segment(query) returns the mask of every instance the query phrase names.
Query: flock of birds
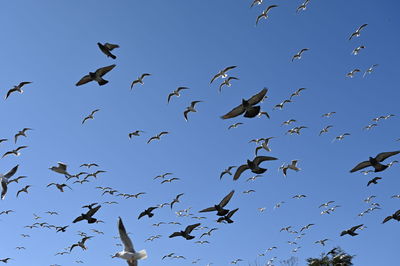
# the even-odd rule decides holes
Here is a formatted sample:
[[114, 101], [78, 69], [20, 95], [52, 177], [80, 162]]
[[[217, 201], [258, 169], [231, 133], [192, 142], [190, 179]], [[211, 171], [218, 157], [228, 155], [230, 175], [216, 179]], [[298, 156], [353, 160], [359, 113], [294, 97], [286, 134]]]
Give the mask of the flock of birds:
[[[188, 241], [198, 238], [195, 243], [200, 245], [209, 244], [209, 240], [214, 231], [220, 230], [235, 222], [234, 216], [240, 209], [234, 206], [227, 208], [230, 201], [236, 194], [236, 190], [232, 190], [217, 203], [207, 199], [208, 207], [196, 211], [200, 213], [214, 213], [215, 222], [222, 228], [214, 227], [210, 229], [199, 222], [191, 224], [183, 224], [179, 222], [159, 222], [151, 225], [157, 228], [163, 224], [170, 224], [179, 226], [179, 230], [171, 230], [169, 238], [181, 238]], [[236, 166], [229, 166], [219, 174], [219, 179], [229, 176], [236, 182], [245, 172], [250, 172], [254, 175], [245, 179], [248, 183], [262, 177], [267, 170], [263, 165], [280, 159], [264, 154], [272, 152], [268, 143], [276, 137], [265, 137], [248, 141], [256, 144], [253, 157]], [[85, 163], [80, 166], [87, 169], [75, 174], [71, 174], [67, 164], [60, 162], [48, 169], [53, 172], [64, 176], [65, 181], [60, 183], [52, 182], [46, 186], [50, 189], [56, 189], [61, 193], [71, 190], [73, 185], [87, 183], [108, 171], [98, 169], [99, 165], [95, 163]], [[253, 95], [244, 95], [241, 102], [227, 110], [220, 118], [224, 120], [242, 116], [248, 119], [264, 117], [269, 120], [270, 114], [261, 106], [267, 98], [268, 88], [264, 88]], [[70, 223], [66, 225], [53, 225], [43, 221], [41, 216], [34, 214], [35, 223], [24, 226], [29, 229], [38, 228], [46, 228], [51, 229], [58, 233], [64, 233], [70, 231], [75, 223], [82, 222], [89, 224], [96, 224], [105, 222], [95, 217], [104, 205], [118, 204], [117, 200], [100, 203], [90, 203], [82, 207], [85, 211], [75, 218], [71, 217]], [[122, 250], [111, 257], [125, 260], [129, 266], [138, 266], [138, 260], [146, 259], [148, 255], [146, 250], [136, 251], [124, 225], [122, 217], [111, 218], [106, 222], [116, 222], [116, 229], [119, 233], [119, 238], [122, 243]], [[381, 151], [377, 155], [355, 165], [351, 173], [360, 171], [364, 174], [383, 172], [399, 161], [395, 160], [387, 164], [382, 163], [387, 159], [398, 155], [400, 151]], [[18, 164], [9, 171], [0, 175], [1, 185], [1, 200], [5, 202], [10, 195], [9, 188], [19, 184], [28, 177], [22, 176], [15, 177], [19, 168]], [[238, 66], [227, 66], [211, 76], [210, 85], [220, 82], [217, 86], [220, 93], [224, 87], [231, 87], [238, 78], [230, 75]], [[105, 75], [114, 69], [116, 65], [111, 64], [84, 75], [75, 85], [81, 86], [94, 81], [100, 86], [108, 84]], [[167, 206], [172, 210], [180, 203], [185, 193], [179, 193], [171, 201], [148, 207], [138, 214], [138, 219], [152, 218], [157, 210]], [[310, 223], [296, 230], [291, 226], [282, 227], [279, 232], [286, 232], [296, 235], [295, 239], [287, 242], [295, 247], [291, 252], [296, 253], [301, 247], [298, 242], [315, 224]], [[87, 241], [95, 237], [85, 232], [79, 232], [80, 240], [54, 255], [62, 255], [71, 254], [76, 247], [87, 251]], [[124, 193], [110, 187], [97, 186], [103, 195], [108, 194], [112, 196], [126, 198], [141, 198], [147, 192], [141, 192], [134, 194]], [[113, 60], [118, 57], [112, 53], [119, 48], [119, 44], [103, 43], [98, 42], [97, 46], [103, 54]], [[302, 170], [299, 166], [300, 160], [295, 159], [288, 163], [283, 163], [278, 170], [286, 177], [289, 171], [298, 172]], [[307, 88], [298, 88], [290, 96], [274, 106], [271, 110], [282, 110], [288, 104], [293, 103], [293, 97], [299, 97]], [[363, 224], [359, 224], [338, 232], [338, 236], [357, 236], [359, 231], [367, 227]], [[183, 119], [188, 122], [190, 113], [198, 113], [197, 107], [204, 101], [196, 100], [190, 103], [183, 112]], [[209, 217], [193, 215], [191, 208], [175, 211], [176, 217], [190, 217], [199, 221], [209, 219]], [[168, 104], [176, 97], [180, 97], [191, 90], [187, 87], [179, 87], [167, 95], [166, 100]], [[161, 180], [161, 184], [177, 182], [181, 179], [174, 177], [172, 173], [168, 172], [154, 177], [154, 180]], [[341, 205], [333, 205], [336, 201], [329, 201], [320, 205], [322, 215], [333, 213]], [[143, 73], [131, 82], [130, 89], [139, 86], [144, 85], [146, 80], [151, 78], [152, 73]], [[22, 88], [33, 82], [23, 81], [6, 92], [6, 100], [17, 92], [23, 94]], [[370, 130], [378, 125], [378, 121], [393, 118], [395, 114], [388, 114], [372, 119], [372, 123], [365, 126], [363, 130]], [[1, 157], [12, 156], [20, 156], [23, 149], [29, 148], [25, 144], [5, 152]], [[359, 216], [380, 209], [380, 205], [373, 201], [374, 195], [364, 200], [371, 205], [367, 210], [363, 211]], [[256, 26], [263, 19], [268, 19], [270, 11], [279, 5], [270, 5], [264, 9], [256, 19]], [[27, 138], [32, 128], [24, 128], [14, 134], [14, 144], [20, 141], [21, 137]], [[300, 135], [303, 129], [308, 130], [308, 126], [300, 125], [287, 130], [285, 134]], [[382, 219], [382, 224], [393, 220], [400, 221], [400, 209]], [[359, 37], [368, 24], [363, 24], [350, 34], [348, 41]], [[160, 140], [171, 132], [163, 131], [147, 139], [147, 144]], [[28, 194], [32, 185], [26, 184], [16, 191], [15, 196], [22, 197], [24, 193]], [[291, 61], [300, 60], [305, 53], [311, 50], [308, 48], [303, 48], [293, 55]], [[96, 109], [82, 119], [81, 125], [95, 119], [95, 114], [101, 110]], [[160, 260], [169, 259], [187, 259], [173, 252], [163, 256]], [[140, 130], [135, 130], [128, 133], [129, 139], [141, 136], [144, 131]], [[327, 125], [315, 134], [321, 136], [329, 132], [333, 125]], [[331, 141], [341, 141], [352, 134], [344, 132], [335, 137]], [[311, 0], [307, 0], [297, 8], [296, 13], [305, 11]], [[289, 126], [297, 122], [295, 118], [281, 122], [281, 127]], [[366, 185], [376, 185], [383, 177], [373, 177]], [[372, 73], [379, 64], [374, 64], [364, 72], [364, 77]], [[349, 78], [353, 78], [361, 69], [353, 69], [345, 75]], [[361, 45], [353, 50], [352, 55], [358, 55], [365, 46]], [[233, 130], [244, 123], [236, 122], [229, 126], [227, 130]], [[274, 246], [267, 249], [258, 256], [262, 257], [278, 247]], [[263, 0], [254, 0], [251, 4], [252, 8], [263, 4]], [[162, 237], [161, 235], [152, 235], [145, 241], [154, 241]], [[324, 238], [313, 242], [324, 246], [329, 239]], [[4, 257], [0, 262], [7, 263], [19, 258]], [[320, 116], [328, 119], [337, 113], [333, 111]], [[0, 210], [0, 215], [10, 215], [14, 210]], [[299, 200], [308, 196], [303, 194], [297, 194], [291, 198]], [[229, 263], [233, 264], [243, 262], [244, 258], [236, 258]], [[105, 233], [97, 229], [91, 229], [92, 233], [100, 235]], [[273, 265], [276, 256], [267, 261], [265, 265]], [[253, 188], [242, 192], [244, 194], [256, 193]], [[275, 209], [279, 208], [286, 202], [282, 201], [275, 205]], [[47, 215], [60, 215], [55, 211], [47, 211]], [[193, 234], [196, 230], [203, 230], [200, 236]], [[196, 258], [191, 263], [196, 264], [202, 259]], [[258, 212], [264, 212], [266, 207], [258, 208]], [[26, 247], [20, 246], [15, 248], [22, 251]], [[10, 141], [5, 139], [0, 139], [0, 143]], [[393, 195], [392, 198], [400, 198], [400, 195]], [[136, 244], [140, 247], [141, 243], [136, 240]], [[29, 234], [20, 234], [25, 238]], [[81, 259], [75, 263], [84, 263]], [[89, 171], [94, 168], [98, 170]]]

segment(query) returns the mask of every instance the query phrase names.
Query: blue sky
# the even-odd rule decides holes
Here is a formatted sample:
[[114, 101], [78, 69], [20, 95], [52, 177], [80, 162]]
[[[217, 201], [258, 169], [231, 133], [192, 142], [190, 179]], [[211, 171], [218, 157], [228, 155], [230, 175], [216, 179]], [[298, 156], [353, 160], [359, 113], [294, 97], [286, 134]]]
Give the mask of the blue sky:
[[[2, 1], [0, 8], [0, 58], [2, 73], [0, 80], [3, 95], [20, 81], [31, 81], [22, 94], [14, 93], [0, 105], [2, 128], [0, 138], [10, 139], [0, 144], [0, 154], [26, 144], [19, 157], [9, 156], [0, 160], [2, 174], [19, 164], [17, 175], [29, 176], [18, 184], [10, 184], [6, 199], [0, 202], [0, 211], [12, 209], [16, 212], [0, 216], [0, 231], [3, 241], [0, 258], [11, 257], [10, 265], [73, 265], [77, 259], [89, 265], [126, 265], [123, 260], [109, 258], [118, 251], [117, 218], [122, 217], [137, 250], [146, 249], [150, 257], [139, 265], [187, 265], [196, 258], [201, 258], [197, 265], [228, 265], [233, 259], [264, 263], [275, 255], [279, 261], [296, 255], [303, 266], [306, 259], [339, 246], [355, 256], [354, 265], [397, 264], [395, 231], [398, 226], [394, 220], [383, 225], [381, 221], [398, 209], [398, 200], [389, 197], [399, 193], [398, 164], [378, 175], [349, 174], [349, 170], [357, 163], [381, 152], [399, 149], [398, 116], [379, 121], [378, 126], [368, 131], [362, 129], [375, 117], [390, 114], [399, 115], [398, 70], [400, 37], [396, 34], [400, 21], [397, 11], [400, 5], [395, 1], [321, 1], [310, 1], [306, 11], [295, 14], [301, 1], [266, 1], [260, 6], [250, 8], [251, 1], [206, 0], [200, 1], [157, 0], [151, 1], [17, 1]], [[208, 239], [211, 244], [199, 245], [181, 238], [169, 239], [171, 233], [198, 221], [191, 218], [177, 217], [174, 212], [190, 207], [193, 213], [217, 203], [233, 188], [236, 192], [227, 208], [239, 208], [232, 224], [217, 224], [215, 213], [204, 214], [203, 226], [220, 228]], [[262, 163], [268, 170], [263, 177], [253, 182], [245, 182], [252, 173], [244, 173], [236, 183], [228, 175], [219, 181], [219, 173], [231, 165], [240, 165], [253, 158], [255, 145], [248, 143], [249, 139], [276, 136], [270, 143], [271, 151], [260, 154], [278, 157], [278, 161]], [[68, 183], [74, 190], [61, 193], [53, 187], [45, 187], [52, 182], [65, 183], [64, 177], [47, 169], [60, 161], [67, 163], [71, 174], [87, 169], [78, 168], [83, 163], [97, 162], [105, 173], [83, 185]], [[272, 118], [236, 118], [225, 121], [219, 117], [260, 90], [269, 87], [268, 98], [260, 105]], [[72, 220], [82, 212], [81, 206], [93, 202], [118, 201], [118, 205], [103, 204], [96, 216], [106, 223], [94, 225], [83, 223], [72, 224]], [[104, 77], [110, 82], [101, 88], [93, 82], [76, 88], [75, 83], [90, 71], [112, 64], [118, 65]], [[238, 66], [228, 74], [240, 78], [218, 93], [219, 79], [210, 86], [210, 80], [218, 71], [230, 65]], [[154, 217], [137, 220], [139, 213], [148, 207], [171, 201], [178, 193], [186, 193], [172, 211], [167, 207], [155, 211]], [[53, 256], [79, 240], [78, 230], [96, 236], [87, 242], [88, 250], [74, 249], [70, 255]], [[65, 234], [48, 229], [28, 229], [23, 226], [34, 223], [33, 213], [43, 217], [37, 221], [58, 225], [70, 225]], [[95, 186], [109, 186], [123, 193], [148, 193], [139, 199], [128, 199], [102, 194]], [[315, 224], [296, 245], [289, 245], [296, 235], [280, 232], [280, 228], [291, 225], [296, 231], [310, 223]], [[117, 60], [108, 59], [97, 47], [96, 42], [118, 43], [121, 47], [113, 51]], [[382, 209], [360, 217], [356, 215], [370, 206], [362, 199], [374, 194]], [[301, 172], [289, 171], [286, 179], [277, 169], [280, 165], [298, 158]], [[331, 199], [341, 206], [332, 215], [320, 215], [319, 205]], [[300, 87], [308, 88], [280, 111], [271, 109]], [[296, 119], [294, 126], [307, 126], [299, 136], [284, 135], [292, 126], [279, 126], [288, 119]], [[358, 224], [364, 224], [368, 227], [355, 237], [339, 237], [340, 232]], [[169, 171], [182, 180], [163, 185], [152, 177]], [[190, 113], [188, 123], [183, 119], [183, 111], [193, 100], [203, 100], [197, 106], [198, 113]], [[255, 27], [256, 17], [270, 4], [280, 5]], [[167, 104], [167, 95], [180, 85], [191, 88]], [[348, 41], [350, 34], [363, 23], [369, 23], [359, 38]], [[13, 136], [24, 127], [32, 128], [26, 139], [22, 137], [14, 145]], [[130, 91], [130, 83], [143, 73], [153, 74]], [[171, 252], [185, 256], [186, 260], [161, 260], [162, 256]], [[82, 125], [81, 120], [94, 109], [100, 109], [95, 118]], [[162, 131], [170, 131], [159, 140], [146, 145], [147, 140]], [[303, 48], [310, 48], [300, 60], [291, 61], [292, 56]], [[17, 191], [27, 184], [32, 186], [28, 195], [15, 196]], [[366, 182], [376, 176], [384, 177], [379, 184], [366, 187]], [[170, 225], [151, 226], [160, 221], [179, 221], [183, 226]], [[356, 68], [362, 69], [353, 79], [345, 78], [346, 73]], [[334, 137], [346, 132], [351, 134], [342, 141], [332, 143]], [[375, 63], [380, 65], [364, 79], [363, 72]], [[142, 136], [128, 139], [128, 132], [144, 130]], [[359, 44], [367, 47], [356, 56], [350, 54]], [[329, 132], [319, 137], [318, 132], [327, 125], [334, 125]], [[256, 257], [272, 245], [279, 248], [261, 257]], [[325, 248], [313, 242], [324, 238], [330, 239]], [[159, 234], [163, 236], [158, 240], [145, 242], [147, 237]], [[228, 131], [228, 126], [238, 121], [245, 124]], [[308, 198], [296, 200], [290, 197], [304, 193]], [[322, 113], [337, 112], [330, 118], [321, 118]], [[49, 217], [45, 211], [57, 211], [61, 215]], [[281, 208], [273, 210], [274, 204], [286, 201]], [[104, 235], [94, 234], [90, 229], [102, 230]], [[242, 194], [247, 189], [257, 190], [252, 194]], [[296, 246], [302, 246], [297, 253], [290, 253]], [[259, 207], [266, 207], [265, 213], [257, 212]], [[27, 250], [15, 250], [16, 246], [24, 246]], [[19, 234], [29, 234], [31, 238], [22, 238]], [[398, 155], [387, 160], [400, 160]], [[203, 232], [195, 231], [197, 237]]]

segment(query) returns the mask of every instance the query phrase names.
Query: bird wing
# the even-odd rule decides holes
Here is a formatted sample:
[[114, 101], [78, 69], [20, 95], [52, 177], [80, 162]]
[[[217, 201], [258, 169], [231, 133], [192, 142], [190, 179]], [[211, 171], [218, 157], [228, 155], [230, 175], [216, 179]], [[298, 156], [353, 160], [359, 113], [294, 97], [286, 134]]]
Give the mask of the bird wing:
[[210, 84], [216, 79], [222, 75], [219, 73], [217, 74], [211, 79]]
[[58, 163], [58, 168], [59, 168], [64, 171], [66, 171], [67, 167], [67, 165], [63, 163], [59, 162]]
[[158, 135], [160, 138], [162, 135], [169, 134], [169, 132], [164, 131], [160, 133]]
[[5, 179], [4, 176], [1, 180], [2, 189], [1, 198], [2, 199], [4, 199], [7, 192], [7, 179]]
[[271, 160], [277, 160], [277, 158], [268, 156], [258, 156], [253, 160], [254, 164], [259, 165], [261, 162]]
[[357, 165], [351, 170], [349, 171], [352, 173], [365, 168], [372, 165], [371, 164], [369, 161], [364, 161], [362, 162]]
[[90, 209], [87, 213], [88, 216], [91, 217], [100, 209], [101, 205], [99, 205], [94, 208]]
[[17, 165], [11, 169], [8, 173], [4, 174], [4, 178], [8, 179], [9, 178], [13, 176], [16, 172], [18, 168], [19, 165]]
[[6, 100], [10, 95], [10, 94], [18, 90], [15, 88], [13, 88], [9, 90], [6, 95], [5, 98]]
[[267, 13], [273, 8], [278, 7], [278, 5], [271, 5], [266, 9], [266, 13]]
[[204, 209], [198, 212], [201, 212], [199, 213], [205, 212], [209, 212], [216, 211], [216, 208], [214, 207], [211, 207]]
[[233, 189], [229, 194], [224, 197], [219, 204], [219, 206], [223, 207], [227, 205], [232, 197], [235, 191]]
[[185, 232], [186, 234], [190, 234], [193, 230], [195, 228], [200, 225], [202, 224], [200, 223], [195, 223], [197, 224], [190, 225], [186, 227]]
[[223, 119], [227, 119], [235, 117], [240, 115], [244, 113], [245, 111], [245, 109], [241, 103], [240, 105], [234, 108], [226, 114], [220, 117]]
[[91, 75], [86, 75], [80, 79], [76, 84], [76, 86], [79, 86], [87, 83], [93, 80], [90, 76]]
[[236, 211], [238, 211], [239, 208], [237, 208], [229, 212], [226, 216], [227, 218], [231, 218]]
[[139, 83], [139, 80], [134, 80], [131, 84], [130, 88], [132, 89], [135, 84]]
[[167, 103], [169, 103], [171, 98], [174, 94], [175, 93], [170, 93], [168, 96]]
[[368, 25], [369, 24], [364, 24], [360, 26], [357, 30], [358, 32], [362, 29]]
[[105, 43], [104, 46], [111, 51], [116, 48], [119, 48], [119, 45], [115, 44]]
[[190, 111], [191, 110], [185, 110], [184, 113], [184, 117], [186, 121], [188, 121], [188, 117], [187, 116]]
[[177, 237], [178, 236], [182, 236], [182, 233], [180, 232], [175, 232], [168, 237], [170, 238]]
[[245, 165], [240, 165], [242, 166], [238, 167], [234, 175], [233, 180], [237, 180], [244, 171], [249, 169], [249, 166], [247, 164], [243, 164]]
[[113, 69], [116, 65], [114, 64], [112, 65], [100, 68], [96, 70], [95, 74], [101, 77]]
[[248, 102], [250, 105], [254, 105], [260, 102], [265, 96], [268, 91], [267, 87], [266, 89], [265, 87], [264, 89], [260, 91], [260, 92], [253, 96], [248, 100]]
[[363, 227], [363, 224], [359, 224], [361, 225], [353, 226], [350, 230], [350, 231], [354, 231], [361, 227], [362, 225]]
[[393, 218], [393, 216], [389, 216], [385, 218], [382, 223], [386, 223], [387, 222]]
[[131, 240], [127, 234], [127, 233], [121, 218], [119, 217], [118, 227], [120, 238], [121, 240], [124, 245], [124, 251], [128, 252], [132, 252], [134, 253], [135, 251]]
[[226, 72], [237, 67], [238, 66], [228, 66], [230, 67], [226, 67], [223, 71], [224, 72]]
[[379, 162], [381, 162], [385, 160], [385, 159], [400, 153], [400, 151], [396, 151], [392, 152], [383, 152], [378, 154], [375, 159]]

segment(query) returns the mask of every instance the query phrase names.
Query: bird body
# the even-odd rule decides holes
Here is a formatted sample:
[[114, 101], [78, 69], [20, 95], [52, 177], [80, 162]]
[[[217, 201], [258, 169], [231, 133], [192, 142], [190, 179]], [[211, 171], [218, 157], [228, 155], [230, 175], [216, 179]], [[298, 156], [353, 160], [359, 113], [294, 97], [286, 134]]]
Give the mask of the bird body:
[[89, 72], [89, 74], [81, 78], [76, 84], [76, 86], [80, 86], [89, 82], [94, 81], [99, 82], [97, 83], [101, 86], [104, 85], [108, 83], [108, 81], [103, 79], [102, 77], [110, 71], [117, 65], [114, 64], [109, 66], [108, 66], [97, 69], [95, 72]]
[[265, 88], [249, 99], [248, 100], [242, 99], [242, 104], [241, 104], [233, 109], [229, 112], [221, 117], [223, 119], [227, 119], [235, 117], [240, 115], [244, 113], [244, 117], [251, 118], [257, 116], [260, 111], [261, 107], [259, 106], [253, 106], [259, 103], [265, 96], [269, 89]]

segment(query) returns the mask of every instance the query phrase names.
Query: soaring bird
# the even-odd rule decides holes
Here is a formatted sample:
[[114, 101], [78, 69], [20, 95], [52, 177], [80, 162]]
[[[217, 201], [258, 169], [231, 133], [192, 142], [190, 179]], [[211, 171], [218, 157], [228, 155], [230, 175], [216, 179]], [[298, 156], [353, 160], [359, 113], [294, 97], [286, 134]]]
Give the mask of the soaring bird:
[[99, 167], [99, 165], [95, 163], [83, 163], [85, 164], [81, 164], [80, 167], [85, 167], [89, 168], [94, 167]]
[[15, 174], [18, 169], [19, 165], [17, 165], [10, 170], [10, 171], [5, 174], [0, 174], [0, 180], [2, 188], [1, 199], [3, 200], [5, 198], [7, 191], [9, 181], [9, 177], [10, 178]]
[[249, 99], [248, 100], [242, 99], [242, 104], [241, 104], [230, 111], [226, 114], [221, 117], [223, 119], [229, 119], [240, 115], [244, 113], [244, 117], [251, 118], [257, 116], [260, 111], [261, 107], [259, 106], [254, 106], [264, 99], [265, 96], [269, 89], [265, 88]]
[[354, 55], [358, 55], [358, 53], [362, 50], [360, 49], [364, 49], [367, 47], [362, 45], [357, 47], [352, 51], [353, 56]]
[[238, 78], [234, 77], [229, 77], [225, 79], [224, 80], [219, 86], [219, 92], [223, 91], [222, 90], [223, 85], [224, 86], [231, 87], [231, 85], [230, 81], [233, 80], [239, 80]]
[[20, 152], [20, 150], [29, 147], [27, 146], [21, 146], [13, 150], [9, 151], [7, 151], [7, 152], [3, 154], [2, 158], [4, 158], [4, 157], [12, 154], [16, 156], [19, 156], [20, 154], [19, 150]]
[[173, 178], [163, 180], [161, 183], [162, 184], [166, 183], [170, 183], [176, 180], [180, 180], [180, 178], [173, 177]]
[[384, 165], [380, 163], [384, 161], [384, 160], [392, 156], [396, 155], [400, 153], [400, 151], [395, 151], [391, 152], [385, 152], [379, 153], [375, 158], [371, 157], [370, 156], [368, 161], [364, 161], [358, 164], [351, 170], [349, 171], [352, 173], [360, 170], [370, 166], [374, 167], [374, 172], [379, 172], [384, 171], [387, 167], [388, 169], [388, 165]]
[[189, 112], [197, 112], [196, 108], [195, 110], [195, 106], [198, 102], [199, 103], [204, 101], [192, 101], [190, 105], [191, 106], [186, 107], [186, 110], [184, 112], [184, 117], [186, 121], [188, 121], [188, 117], [187, 117]]
[[373, 64], [372, 66], [367, 69], [363, 75], [363, 78], [365, 78], [367, 74], [371, 74], [373, 71], [375, 67], [380, 66], [377, 64]]
[[349, 40], [350, 40], [354, 37], [359, 37], [360, 35], [360, 31], [368, 25], [369, 24], [364, 24], [362, 25], [354, 32], [350, 35]]
[[30, 185], [26, 185], [25, 187], [21, 189], [17, 192], [16, 197], [18, 197], [18, 195], [22, 192], [28, 193], [28, 189], [32, 186]]
[[201, 225], [200, 223], [195, 223], [197, 224], [190, 225], [185, 228], [185, 230], [177, 232], [172, 233], [169, 237], [169, 238], [178, 237], [176, 236], [181, 236], [185, 238], [186, 240], [190, 240], [196, 237], [193, 236], [189, 234], [197, 227]]
[[18, 133], [14, 135], [14, 140], [16, 144], [18, 137], [22, 136], [27, 137], [26, 134], [27, 131], [32, 130], [31, 128], [25, 128], [19, 131], [18, 132]]
[[164, 131], [162, 132], [161, 132], [155, 136], [151, 137], [147, 142], [148, 145], [151, 141], [158, 139], [156, 140], [160, 140], [160, 137], [163, 135], [169, 134], [169, 132]]
[[266, 19], [268, 18], [268, 14], [272, 8], [275, 8], [279, 6], [277, 5], [271, 5], [268, 7], [257, 17], [256, 22], [256, 27], [258, 24], [260, 19], [264, 18]]
[[170, 204], [170, 208], [172, 209], [174, 204], [177, 203], [181, 202], [179, 200], [179, 198], [183, 195], [185, 194], [183, 193], [181, 193], [177, 195]]
[[290, 164], [283, 166], [282, 169], [284, 175], [286, 178], [287, 172], [287, 170], [290, 169], [296, 171], [296, 172], [301, 170], [301, 169], [297, 167], [298, 160], [292, 160]]
[[378, 182], [376, 181], [383, 179], [380, 177], [376, 177], [368, 181], [367, 186], [369, 186], [371, 184], [378, 184]]
[[131, 132], [128, 134], [129, 139], [130, 139], [134, 136], [140, 136], [140, 133], [144, 133], [144, 131], [138, 130]]
[[89, 239], [93, 237], [94, 236], [84, 236], [81, 240], [76, 243], [75, 243], [72, 245], [71, 246], [69, 252], [72, 252], [73, 248], [76, 247], [81, 247], [82, 250], [87, 250], [87, 247], [85, 246], [85, 242]]
[[264, 139], [263, 140], [263, 141], [260, 146], [256, 147], [255, 153], [256, 157], [258, 155], [258, 151], [261, 149], [263, 149], [269, 152], [271, 151], [271, 150], [268, 145], [270, 140], [271, 139], [275, 137], [269, 137]]
[[229, 203], [234, 193], [234, 190], [232, 190], [229, 194], [224, 197], [219, 204], [217, 204], [212, 207], [207, 208], [200, 211], [198, 212], [208, 212], [217, 211], [217, 215], [220, 216], [224, 216], [228, 214], [229, 210], [223, 208]]
[[102, 77], [110, 71], [117, 65], [114, 64], [109, 66], [108, 66], [97, 69], [93, 74], [93, 72], [89, 72], [89, 74], [81, 78], [76, 84], [76, 86], [79, 86], [87, 83], [93, 81], [97, 81], [100, 86], [104, 85], [108, 83], [108, 81], [103, 79]]
[[139, 84], [143, 85], [144, 83], [143, 81], [144, 77], [148, 76], [152, 76], [151, 75], [150, 73], [144, 73], [131, 83], [131, 87], [130, 85], [131, 91], [134, 85], [139, 83]]
[[263, 0], [253, 0], [253, 1], [250, 7], [254, 7], [253, 6], [262, 4]]
[[154, 210], [158, 208], [159, 207], [150, 207], [148, 208], [139, 214], [138, 219], [142, 218], [142, 217], [147, 215], [150, 218], [154, 216], [155, 215], [151, 212]]
[[341, 236], [343, 236], [347, 234], [353, 236], [359, 235], [355, 231], [364, 225], [362, 224], [360, 225], [354, 226], [347, 230], [342, 231], [340, 235]]
[[94, 119], [94, 114], [99, 111], [100, 111], [100, 109], [96, 109], [94, 110], [87, 116], [83, 119], [82, 124], [83, 124], [89, 119]]
[[277, 109], [282, 110], [285, 104], [287, 103], [291, 103], [293, 102], [289, 99], [285, 99], [284, 101], [280, 103], [275, 105], [273, 109], [273, 110]]
[[233, 69], [237, 67], [238, 66], [230, 66], [220, 71], [211, 79], [210, 84], [216, 79], [220, 77], [222, 78], [226, 78], [227, 77], [227, 73], [228, 71]]
[[307, 6], [308, 5], [310, 0], [307, 0], [299, 6], [296, 11], [297, 14], [299, 11], [303, 11], [306, 10]]
[[117, 257], [126, 260], [129, 266], [137, 266], [138, 264], [138, 260], [147, 258], [147, 254], [146, 250], [143, 250], [136, 252], [132, 243], [132, 242], [127, 233], [123, 223], [121, 217], [119, 217], [118, 225], [119, 235], [124, 247], [123, 251], [118, 252], [112, 257]]
[[239, 122], [234, 124], [233, 124], [228, 127], [228, 129], [236, 128], [240, 125], [243, 125], [243, 123]]
[[247, 163], [240, 166], [239, 166], [234, 175], [233, 180], [237, 180], [243, 172], [249, 169], [254, 173], [256, 174], [260, 174], [264, 173], [267, 169], [266, 169], [259, 167], [259, 164], [265, 161], [276, 160], [277, 160], [277, 158], [268, 156], [257, 156], [251, 161], [252, 160], [247, 160]]
[[101, 207], [101, 205], [99, 205], [93, 208], [89, 208], [89, 209], [85, 214], [83, 213], [74, 220], [73, 223], [75, 223], [83, 220], [87, 220], [87, 223], [90, 224], [94, 223], [98, 220], [97, 219], [92, 217]]
[[229, 166], [229, 167], [222, 172], [221, 171], [220, 178], [221, 180], [222, 178], [225, 174], [232, 175], [231, 170], [234, 168], [236, 168], [236, 166]]
[[304, 52], [309, 50], [309, 48], [304, 48], [302, 49], [297, 53], [293, 56], [291, 61], [293, 62], [295, 59], [301, 59], [301, 57]]
[[181, 93], [180, 95], [180, 91], [190, 89], [187, 87], [178, 87], [178, 88], [169, 94], [167, 99], [167, 103], [169, 103], [171, 99], [171, 97], [176, 96], [176, 97], [180, 97]]
[[111, 53], [112, 50], [116, 48], [119, 48], [119, 45], [115, 44], [106, 43], [102, 44], [99, 42], [97, 44], [99, 48], [107, 57], [111, 57], [112, 59], [116, 59], [116, 56]]
[[395, 221], [400, 221], [400, 210], [397, 211], [393, 214], [385, 218], [382, 223], [385, 223], [392, 219], [397, 220]]
[[5, 97], [6, 100], [11, 94], [11, 93], [15, 92], [19, 92], [21, 95], [24, 91], [22, 89], [23, 86], [29, 84], [33, 82], [23, 82], [19, 83], [16, 87], [15, 85], [13, 88], [8, 91]]
[[62, 184], [55, 183], [51, 183], [46, 186], [49, 187], [53, 185], [57, 187], [57, 189], [58, 189], [62, 192], [64, 192], [64, 187], [67, 187], [71, 189], [72, 191], [72, 188], [68, 186], [68, 185], [64, 183]]
[[293, 92], [289, 98], [291, 101], [292, 97], [296, 96], [300, 96], [300, 92], [307, 89], [308, 88], [301, 88], [297, 89], [294, 93]]
[[351, 71], [346, 74], [346, 77], [353, 78], [354, 76], [357, 72], [361, 72], [361, 70], [356, 68], [357, 69], [355, 69]]
[[66, 177], [70, 177], [71, 176], [67, 171], [67, 165], [61, 162], [56, 163], [58, 164], [57, 166], [53, 166], [50, 168], [49, 169], [57, 173], [59, 173], [65, 175]]
[[319, 136], [321, 136], [321, 134], [326, 133], [328, 132], [329, 128], [330, 128], [334, 127], [331, 125], [329, 125], [327, 126], [320, 131]]
[[225, 216], [219, 217], [217, 220], [218, 223], [225, 222], [229, 223], [233, 223], [234, 221], [231, 219], [234, 214], [235, 214], [237, 210], [238, 211], [239, 208], [237, 208], [233, 210], [228, 212]]

